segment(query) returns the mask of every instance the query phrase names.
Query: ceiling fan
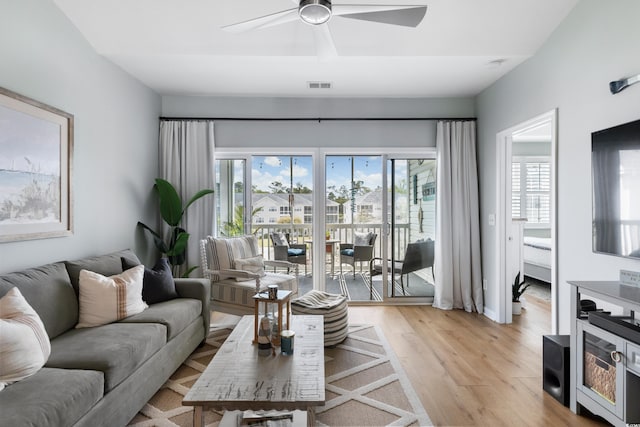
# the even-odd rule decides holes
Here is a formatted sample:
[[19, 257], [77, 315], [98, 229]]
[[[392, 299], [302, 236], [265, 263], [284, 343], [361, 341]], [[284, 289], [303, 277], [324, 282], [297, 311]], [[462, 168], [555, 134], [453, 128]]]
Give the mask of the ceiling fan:
[[317, 52], [319, 58], [330, 58], [338, 55], [327, 23], [334, 16], [409, 27], [416, 27], [424, 18], [427, 9], [427, 5], [394, 5], [332, 4], [331, 0], [291, 0], [299, 6], [293, 8], [222, 27], [223, 30], [236, 33], [275, 26], [294, 21], [299, 20], [313, 26]]

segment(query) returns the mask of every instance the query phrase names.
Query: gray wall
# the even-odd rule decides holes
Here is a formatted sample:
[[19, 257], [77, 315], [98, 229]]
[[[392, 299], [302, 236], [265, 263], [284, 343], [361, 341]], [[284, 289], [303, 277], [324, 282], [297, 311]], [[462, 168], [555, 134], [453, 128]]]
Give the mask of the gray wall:
[[[432, 118], [458, 118], [475, 116], [473, 98], [437, 99], [411, 98], [394, 99], [304, 98], [275, 98], [162, 96], [162, 115], [168, 117], [197, 117], [210, 118], [225, 117], [248, 118]], [[377, 121], [373, 120], [247, 121], [233, 121], [217, 120], [215, 129], [216, 147], [416, 147], [435, 146], [435, 122], [420, 120]]]
[[592, 253], [591, 239], [590, 132], [640, 118], [640, 85], [634, 86], [614, 96], [609, 93], [608, 84], [611, 80], [640, 73], [640, 58], [638, 44], [640, 29], [637, 20], [640, 15], [640, 3], [636, 0], [619, 0], [615, 2], [596, 0], [582, 0], [533, 58], [522, 64], [478, 96], [476, 106], [478, 121], [482, 248], [483, 254], [483, 273], [488, 282], [485, 303], [488, 309], [497, 310], [497, 273], [494, 260], [497, 254], [496, 229], [488, 224], [488, 215], [496, 212], [496, 133], [558, 107], [558, 222], [559, 324], [561, 333], [568, 333], [571, 316], [569, 312], [569, 287], [566, 280], [617, 280], [620, 269], [640, 270], [640, 262]]
[[141, 220], [153, 223], [156, 219], [154, 203], [151, 199], [151, 188], [157, 172], [157, 150], [158, 118], [161, 108], [160, 97], [94, 51], [72, 24], [50, 0], [0, 0], [0, 86], [73, 114], [75, 118], [75, 146], [73, 160], [73, 197], [74, 235], [69, 237], [6, 243], [0, 243], [0, 273], [64, 259], [71, 259], [131, 247], [148, 260], [149, 249], [136, 227], [136, 221]]

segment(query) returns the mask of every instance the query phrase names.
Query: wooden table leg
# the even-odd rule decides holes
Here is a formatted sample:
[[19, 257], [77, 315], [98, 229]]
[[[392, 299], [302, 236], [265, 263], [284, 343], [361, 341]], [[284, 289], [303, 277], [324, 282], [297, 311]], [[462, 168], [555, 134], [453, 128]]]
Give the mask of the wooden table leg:
[[254, 307], [254, 337], [253, 342], [257, 344], [258, 336], [258, 324], [259, 304], [259, 300], [255, 300]]
[[307, 408], [307, 426], [310, 427], [314, 427], [315, 425], [315, 411], [314, 407], [311, 406]]
[[290, 304], [291, 306], [291, 303], [289, 299], [287, 302], [287, 329], [290, 330], [291, 328], [290, 317], [291, 309]]
[[334, 250], [335, 246], [332, 242], [331, 247], [330, 255], [331, 257], [331, 278], [333, 279], [335, 276], [334, 269], [335, 259], [335, 255]]
[[196, 427], [204, 427], [203, 407], [201, 406], [195, 406], [194, 408], [193, 421], [193, 426]]

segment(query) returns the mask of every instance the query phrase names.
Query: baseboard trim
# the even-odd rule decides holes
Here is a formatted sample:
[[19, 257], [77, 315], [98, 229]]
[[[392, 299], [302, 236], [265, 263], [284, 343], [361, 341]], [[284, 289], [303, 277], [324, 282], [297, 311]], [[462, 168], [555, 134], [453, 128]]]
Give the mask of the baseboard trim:
[[490, 309], [485, 306], [483, 314], [490, 319], [494, 321], [499, 323], [497, 315], [494, 311]]

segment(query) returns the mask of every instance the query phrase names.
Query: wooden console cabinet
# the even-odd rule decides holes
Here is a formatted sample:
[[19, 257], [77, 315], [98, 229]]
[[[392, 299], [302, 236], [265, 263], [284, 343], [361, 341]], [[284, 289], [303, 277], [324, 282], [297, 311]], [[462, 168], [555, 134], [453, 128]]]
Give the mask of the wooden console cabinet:
[[640, 312], [640, 288], [613, 282], [569, 281], [572, 288], [571, 308], [574, 318], [571, 324], [571, 410], [579, 414], [584, 408], [602, 417], [615, 426], [626, 426], [640, 422], [640, 344], [627, 338], [626, 331], [619, 332], [617, 328], [606, 325], [597, 325], [589, 321], [586, 314], [580, 310], [580, 299], [591, 299], [606, 303], [620, 311], [620, 315], [634, 319], [636, 312]]

